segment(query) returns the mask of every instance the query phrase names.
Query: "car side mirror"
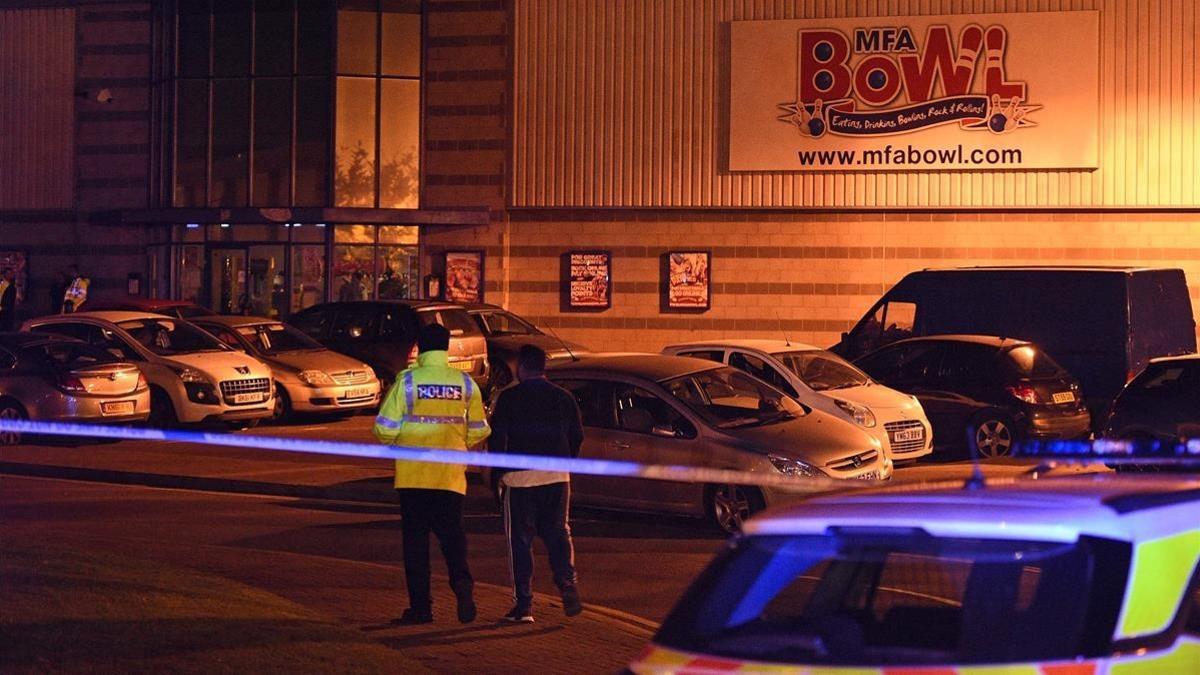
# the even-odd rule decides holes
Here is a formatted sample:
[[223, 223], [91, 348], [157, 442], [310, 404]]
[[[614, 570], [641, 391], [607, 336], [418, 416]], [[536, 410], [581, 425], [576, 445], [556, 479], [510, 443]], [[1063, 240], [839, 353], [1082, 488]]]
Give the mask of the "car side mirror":
[[651, 428], [651, 434], [657, 436], [671, 438], [675, 438], [679, 436], [678, 432], [672, 427], [665, 425], [656, 425]]

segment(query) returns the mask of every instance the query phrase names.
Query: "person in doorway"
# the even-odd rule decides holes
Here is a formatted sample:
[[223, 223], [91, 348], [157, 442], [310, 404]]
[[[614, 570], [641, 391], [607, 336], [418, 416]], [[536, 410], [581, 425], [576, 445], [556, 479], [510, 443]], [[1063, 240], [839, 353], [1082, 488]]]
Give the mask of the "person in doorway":
[[364, 276], [361, 271], [355, 270], [349, 279], [344, 281], [342, 285], [339, 289], [338, 297], [339, 301], [345, 302], [358, 301], [366, 299], [364, 280]]
[[[532, 547], [535, 534], [542, 539], [547, 551], [554, 581], [560, 592], [566, 616], [575, 616], [583, 610], [577, 587], [573, 545], [568, 521], [570, 496], [569, 473], [555, 471], [522, 470], [503, 473], [499, 480], [510, 555], [510, 569], [514, 590], [514, 606], [502, 619], [514, 623], [532, 623]], [[497, 453], [517, 453], [546, 455], [554, 457], [577, 457], [583, 440], [580, 409], [573, 395], [547, 380], [545, 375], [546, 353], [536, 346], [526, 345], [519, 350], [517, 366], [519, 383], [500, 392], [493, 414], [489, 451]]]
[[82, 275], [76, 265], [70, 265], [67, 276], [70, 280], [63, 297], [62, 313], [74, 313], [80, 311], [80, 307], [87, 301], [90, 279]]
[[16, 290], [15, 274], [11, 268], [0, 273], [0, 331], [13, 331], [15, 326], [16, 296]]
[[[466, 490], [465, 466], [396, 460], [394, 484], [399, 496], [402, 520], [403, 552], [409, 606], [395, 622], [401, 624], [423, 624], [433, 622], [430, 577], [429, 535], [436, 534], [449, 572], [450, 585], [456, 597], [458, 621], [467, 624], [476, 618], [472, 579], [467, 560], [467, 543], [463, 523], [463, 503]], [[384, 444], [463, 451], [485, 440], [489, 434], [481, 393], [469, 375], [448, 365], [450, 333], [444, 326], [435, 323], [422, 327], [418, 335], [418, 358], [414, 366], [401, 372], [386, 396], [375, 421], [374, 434]]]

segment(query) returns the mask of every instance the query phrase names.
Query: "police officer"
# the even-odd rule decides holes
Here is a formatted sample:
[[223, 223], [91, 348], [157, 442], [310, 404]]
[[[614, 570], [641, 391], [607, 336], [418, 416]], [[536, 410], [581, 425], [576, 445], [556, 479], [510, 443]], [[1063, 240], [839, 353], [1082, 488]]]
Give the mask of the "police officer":
[[68, 267], [68, 276], [71, 280], [65, 292], [63, 300], [63, 313], [71, 313], [79, 311], [79, 308], [87, 301], [88, 288], [90, 284], [90, 279], [81, 275], [75, 265]]
[[[473, 580], [468, 567], [466, 538], [463, 526], [463, 501], [466, 489], [465, 466], [396, 460], [395, 465], [395, 483], [401, 505], [404, 564], [410, 605], [395, 622], [403, 624], [432, 623], [429, 538], [431, 532], [437, 536], [449, 572], [450, 584], [457, 601], [457, 615], [460, 622], [469, 623], [475, 619], [476, 607], [473, 598]], [[415, 365], [401, 373], [382, 404], [374, 426], [374, 434], [382, 443], [463, 451], [487, 438], [490, 432], [485, 416], [481, 394], [469, 375], [451, 367], [448, 361], [449, 331], [438, 323], [422, 327], [418, 337], [418, 357]]]

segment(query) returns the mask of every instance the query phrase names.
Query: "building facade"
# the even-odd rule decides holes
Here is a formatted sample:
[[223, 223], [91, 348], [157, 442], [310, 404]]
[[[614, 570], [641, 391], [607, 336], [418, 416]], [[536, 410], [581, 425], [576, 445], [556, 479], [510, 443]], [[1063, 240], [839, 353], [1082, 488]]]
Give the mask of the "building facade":
[[[95, 296], [147, 295], [193, 299], [221, 310], [283, 316], [323, 299], [337, 299], [356, 272], [372, 297], [419, 297], [432, 291], [503, 304], [568, 338], [611, 349], [656, 350], [668, 342], [709, 337], [779, 337], [832, 345], [897, 280], [914, 269], [970, 265], [1136, 265], [1182, 267], [1200, 301], [1200, 138], [1196, 6], [1191, 0], [941, 0], [756, 2], [749, 0], [450, 0], [349, 2], [180, 0], [166, 3], [28, 1], [0, 12], [0, 73], [11, 96], [0, 104], [0, 264], [21, 260], [26, 315], [47, 310], [57, 274], [72, 262], [92, 278]], [[869, 132], [887, 124], [910, 125], [894, 132]]]

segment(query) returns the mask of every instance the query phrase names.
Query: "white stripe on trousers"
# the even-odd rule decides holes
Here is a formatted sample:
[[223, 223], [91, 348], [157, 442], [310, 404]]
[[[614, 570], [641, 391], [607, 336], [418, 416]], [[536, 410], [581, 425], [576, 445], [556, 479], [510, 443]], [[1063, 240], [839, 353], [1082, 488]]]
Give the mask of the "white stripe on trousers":
[[504, 526], [506, 537], [506, 547], [514, 604], [518, 602], [516, 586], [515, 570], [512, 547], [511, 500], [510, 499], [512, 488], [504, 485], [503, 480], [497, 481], [497, 488], [501, 491], [504, 515]]

